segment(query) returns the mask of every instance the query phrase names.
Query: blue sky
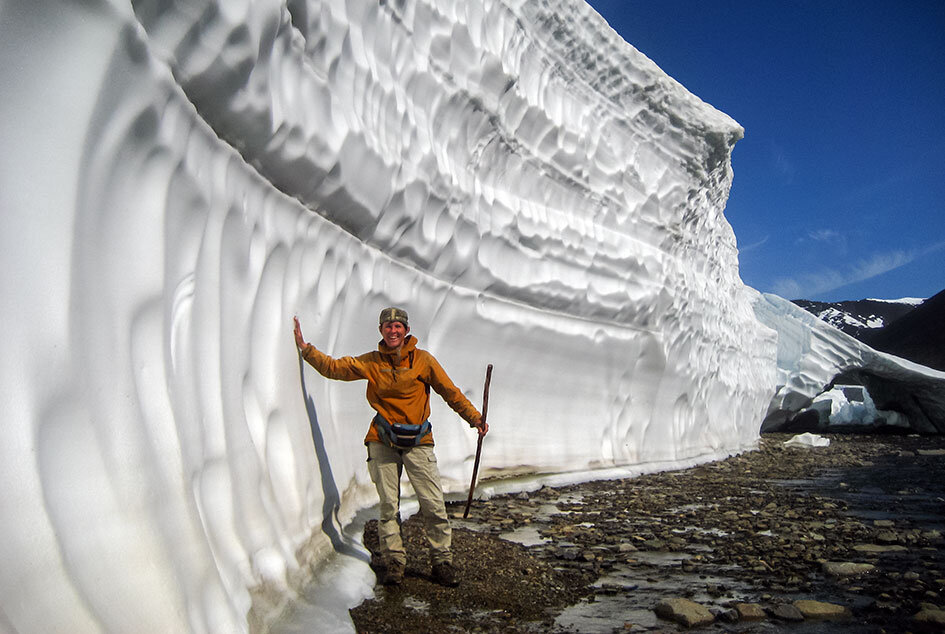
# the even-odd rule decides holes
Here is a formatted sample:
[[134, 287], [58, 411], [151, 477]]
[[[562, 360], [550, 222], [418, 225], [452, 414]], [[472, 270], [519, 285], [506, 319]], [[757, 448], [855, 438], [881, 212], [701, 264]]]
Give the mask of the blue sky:
[[710, 3], [691, 0], [593, 0], [589, 3], [629, 42], [697, 96], [737, 120], [746, 129], [733, 154], [734, 183], [725, 214], [738, 236], [741, 277], [749, 286], [786, 297], [833, 301], [865, 298], [929, 297], [945, 288], [945, 0], [722, 0]]

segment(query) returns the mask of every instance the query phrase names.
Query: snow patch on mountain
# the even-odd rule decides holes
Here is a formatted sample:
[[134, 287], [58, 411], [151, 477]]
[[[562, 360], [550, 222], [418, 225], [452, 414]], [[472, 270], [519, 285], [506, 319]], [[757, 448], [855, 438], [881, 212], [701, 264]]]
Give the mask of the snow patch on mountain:
[[915, 306], [921, 305], [928, 298], [923, 298], [903, 297], [905, 298], [893, 299], [888, 299], [868, 298], [867, 301], [880, 302], [898, 304], [905, 304]]
[[867, 317], [857, 317], [836, 308], [831, 307], [816, 314], [817, 317], [838, 327], [838, 324], [843, 324], [860, 328], [880, 328], [885, 325], [885, 321], [883, 317], [875, 315], [871, 315]]
[[921, 302], [882, 300], [865, 299], [836, 302], [821, 302], [809, 300], [794, 300], [794, 303], [840, 330], [858, 339], [864, 339], [877, 330], [885, 327], [915, 309]]

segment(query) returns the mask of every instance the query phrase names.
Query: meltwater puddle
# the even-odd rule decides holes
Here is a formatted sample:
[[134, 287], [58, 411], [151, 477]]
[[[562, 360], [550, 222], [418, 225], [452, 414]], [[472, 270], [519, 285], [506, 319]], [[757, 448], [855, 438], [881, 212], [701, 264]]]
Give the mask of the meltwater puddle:
[[705, 603], [717, 602], [721, 596], [727, 601], [747, 600], [757, 590], [751, 585], [721, 576], [667, 572], [692, 556], [688, 553], [662, 552], [658, 553], [634, 553], [639, 562], [646, 566], [618, 564], [594, 583], [595, 595], [562, 611], [555, 621], [556, 627], [589, 634], [605, 633], [638, 628], [654, 628], [668, 623], [656, 617], [653, 607], [661, 598], [684, 595], [696, 602]]
[[527, 525], [508, 532], [499, 534], [499, 538], [518, 543], [527, 547], [536, 546], [552, 542], [551, 538], [543, 537], [539, 531], [539, 527], [532, 525]]

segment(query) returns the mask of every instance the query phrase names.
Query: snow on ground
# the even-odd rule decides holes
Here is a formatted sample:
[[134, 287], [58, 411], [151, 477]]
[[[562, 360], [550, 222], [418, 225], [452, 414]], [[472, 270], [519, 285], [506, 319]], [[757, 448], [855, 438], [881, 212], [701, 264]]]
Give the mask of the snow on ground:
[[[564, 0], [197, 2], [114, 1], [99, 3], [6, 2], [0, 14], [0, 77], [5, 88], [0, 121], [0, 252], [4, 269], [0, 318], [6, 346], [0, 365], [5, 417], [0, 505], [5, 521], [0, 542], [0, 626], [15, 631], [221, 632], [263, 628], [315, 575], [350, 598], [370, 592], [352, 523], [374, 500], [361, 442], [369, 417], [361, 386], [326, 382], [300, 363], [293, 344], [290, 318], [299, 314], [308, 339], [335, 356], [373, 349], [378, 309], [395, 303], [410, 310], [413, 330], [476, 403], [487, 362], [495, 365], [483, 474], [586, 474], [686, 465], [752, 447], [777, 381], [778, 336], [755, 317], [755, 294], [738, 279], [736, 240], [722, 213], [731, 183], [730, 154], [743, 129], [698, 99], [623, 41], [588, 6]], [[438, 401], [433, 412], [439, 462], [449, 492], [466, 489], [476, 437]], [[333, 575], [331, 552], [352, 562], [356, 570]]]

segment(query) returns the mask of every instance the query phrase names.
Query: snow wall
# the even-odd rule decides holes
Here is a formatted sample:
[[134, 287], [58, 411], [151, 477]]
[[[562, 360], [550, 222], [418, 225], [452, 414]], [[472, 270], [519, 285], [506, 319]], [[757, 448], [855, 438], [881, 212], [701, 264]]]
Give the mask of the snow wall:
[[[393, 303], [410, 311], [413, 331], [477, 404], [487, 362], [495, 365], [482, 475], [585, 470], [646, 463], [676, 464], [730, 454], [753, 445], [776, 385], [776, 335], [753, 314], [754, 293], [739, 281], [735, 237], [722, 212], [732, 180], [729, 155], [743, 131], [733, 120], [700, 101], [616, 35], [589, 7], [573, 0], [90, 1], [4, 0], [0, 5], [0, 210], [4, 351], [0, 360], [4, 437], [1, 449], [0, 630], [27, 632], [234, 632], [263, 629], [284, 598], [310, 578], [331, 548], [339, 525], [375, 501], [361, 442], [370, 416], [360, 384], [329, 383], [299, 363], [290, 329], [296, 314], [309, 341], [335, 356], [374, 348], [378, 309]], [[475, 449], [475, 434], [437, 400], [433, 412], [439, 461], [448, 491], [465, 490]]]

